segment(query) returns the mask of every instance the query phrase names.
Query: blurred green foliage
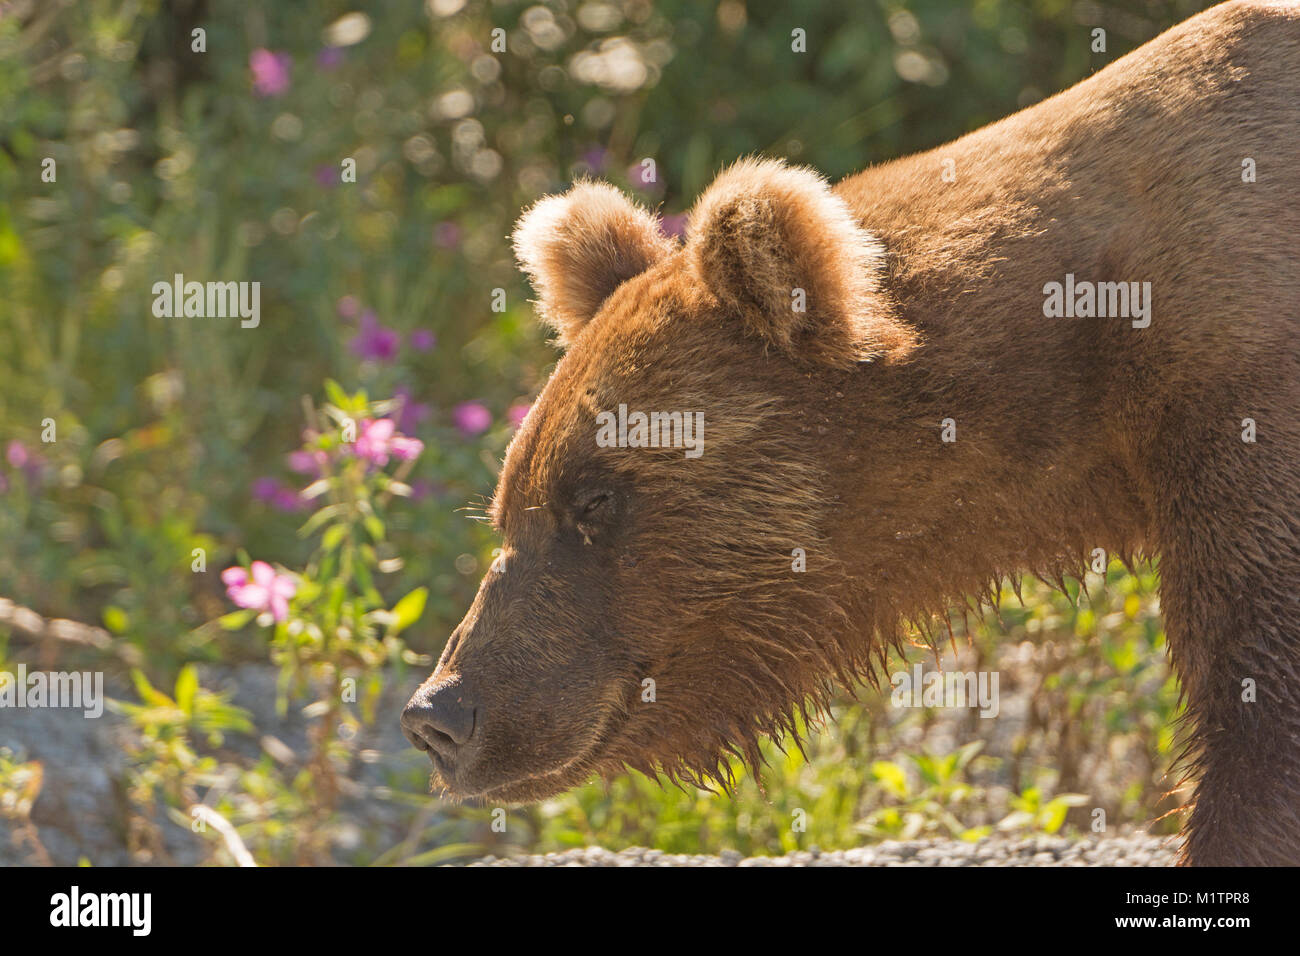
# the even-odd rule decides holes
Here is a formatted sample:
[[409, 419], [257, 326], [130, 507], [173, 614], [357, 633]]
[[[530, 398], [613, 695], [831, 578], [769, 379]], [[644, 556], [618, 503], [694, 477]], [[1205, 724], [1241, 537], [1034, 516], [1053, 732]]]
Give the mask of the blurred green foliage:
[[[833, 177], [955, 137], [1075, 82], [1209, 3], [1190, 0], [890, 0], [783, 3], [681, 0], [558, 0], [548, 3], [379, 0], [356, 10], [343, 3], [265, 4], [217, 0], [12, 0], [0, 6], [0, 478], [0, 595], [52, 615], [99, 623], [143, 652], [145, 680], [170, 688], [189, 662], [266, 658], [267, 634], [202, 626], [228, 610], [217, 575], [239, 553], [301, 569], [316, 545], [301, 534], [304, 479], [284, 457], [302, 441], [304, 395], [320, 402], [324, 380], [403, 401], [403, 428], [426, 446], [406, 481], [413, 491], [385, 520], [386, 567], [374, 583], [373, 607], [427, 587], [427, 607], [403, 638], [414, 650], [434, 655], [468, 604], [495, 542], [462, 508], [488, 494], [513, 422], [553, 365], [505, 238], [521, 207], [581, 174], [608, 178], [661, 210], [670, 228], [720, 166], [754, 150], [812, 165]], [[405, 846], [376, 857], [435, 862], [481, 846], [554, 847], [586, 842], [779, 852], [798, 842], [845, 846], [872, 836], [1060, 826], [1064, 795], [1100, 786], [1088, 806], [1107, 806], [1112, 822], [1143, 821], [1164, 789], [1175, 696], [1166, 672], [1152, 573], [1112, 570], [1104, 597], [1078, 605], [1042, 587], [1026, 589], [1026, 606], [981, 621], [969, 639], [978, 667], [1002, 667], [1032, 683], [1025, 738], [975, 752], [984, 728], [939, 733], [933, 714], [889, 712], [872, 691], [809, 742], [810, 761], [772, 748], [765, 793], [746, 777], [734, 800], [661, 789], [637, 777], [594, 786], [528, 811], [503, 839], [478, 811], [448, 809]], [[152, 286], [180, 272], [187, 280], [260, 281], [262, 322], [155, 317]], [[423, 789], [420, 769], [395, 786], [398, 803]], [[1107, 53], [1091, 53], [1091, 29], [1107, 29]], [[804, 834], [787, 825], [795, 809], [809, 812]]]

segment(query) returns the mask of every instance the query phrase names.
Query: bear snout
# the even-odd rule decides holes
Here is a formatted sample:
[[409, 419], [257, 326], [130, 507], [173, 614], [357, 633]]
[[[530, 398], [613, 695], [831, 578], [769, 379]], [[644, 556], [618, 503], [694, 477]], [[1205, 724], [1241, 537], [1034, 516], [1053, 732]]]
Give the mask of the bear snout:
[[400, 722], [404, 735], [417, 749], [427, 752], [439, 770], [452, 770], [464, 747], [473, 737], [479, 721], [478, 709], [463, 683], [458, 678], [433, 685], [424, 685], [414, 693], [401, 714]]

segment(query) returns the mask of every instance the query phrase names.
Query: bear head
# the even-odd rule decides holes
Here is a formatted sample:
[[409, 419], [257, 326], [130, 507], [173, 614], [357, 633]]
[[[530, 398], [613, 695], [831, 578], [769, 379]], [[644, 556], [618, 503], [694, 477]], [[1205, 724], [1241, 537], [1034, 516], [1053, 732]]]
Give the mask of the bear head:
[[566, 351], [507, 451], [490, 514], [503, 545], [464, 620], [450, 637], [434, 673], [413, 697], [402, 718], [406, 734], [435, 764], [435, 781], [450, 796], [514, 803], [545, 798], [598, 774], [611, 776], [629, 767], [703, 785], [732, 782], [732, 756], [756, 764], [758, 738], [793, 731], [797, 717], [823, 704], [834, 686], [869, 673], [874, 646], [862, 639], [866, 609], [828, 543], [836, 504], [827, 482], [827, 437], [806, 418], [809, 382], [823, 390], [907, 353], [913, 339], [877, 286], [883, 251], [818, 174], [772, 161], [745, 160], [724, 171], [694, 204], [683, 244], [662, 235], [656, 219], [610, 185], [587, 181], [538, 202], [522, 216], [514, 235], [515, 252], [538, 294], [538, 311]]

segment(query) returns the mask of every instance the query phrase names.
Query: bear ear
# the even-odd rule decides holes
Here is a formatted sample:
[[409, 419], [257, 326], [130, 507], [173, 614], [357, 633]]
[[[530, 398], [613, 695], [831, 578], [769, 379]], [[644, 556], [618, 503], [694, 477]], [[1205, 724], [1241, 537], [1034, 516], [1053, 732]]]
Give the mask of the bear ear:
[[722, 172], [697, 201], [688, 219], [686, 252], [693, 268], [723, 307], [735, 313], [748, 331], [793, 357], [845, 367], [880, 356], [907, 341], [908, 336], [875, 288], [884, 249], [858, 223], [847, 206], [815, 171], [773, 160], [745, 159]]
[[559, 345], [568, 346], [618, 285], [643, 272], [675, 250], [676, 242], [662, 233], [655, 218], [613, 186], [597, 182], [579, 182], [564, 194], [544, 197], [522, 215], [513, 233], [513, 245], [517, 258], [538, 293], [541, 318], [559, 333]]

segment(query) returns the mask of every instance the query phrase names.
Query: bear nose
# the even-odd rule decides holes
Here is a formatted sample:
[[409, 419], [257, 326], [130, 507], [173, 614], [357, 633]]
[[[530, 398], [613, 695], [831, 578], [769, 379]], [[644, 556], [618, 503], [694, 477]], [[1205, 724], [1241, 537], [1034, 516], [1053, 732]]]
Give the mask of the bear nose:
[[476, 724], [476, 711], [459, 682], [455, 681], [427, 689], [423, 687], [414, 694], [402, 712], [400, 721], [404, 734], [417, 749], [431, 751], [445, 758], [449, 758], [472, 737]]

